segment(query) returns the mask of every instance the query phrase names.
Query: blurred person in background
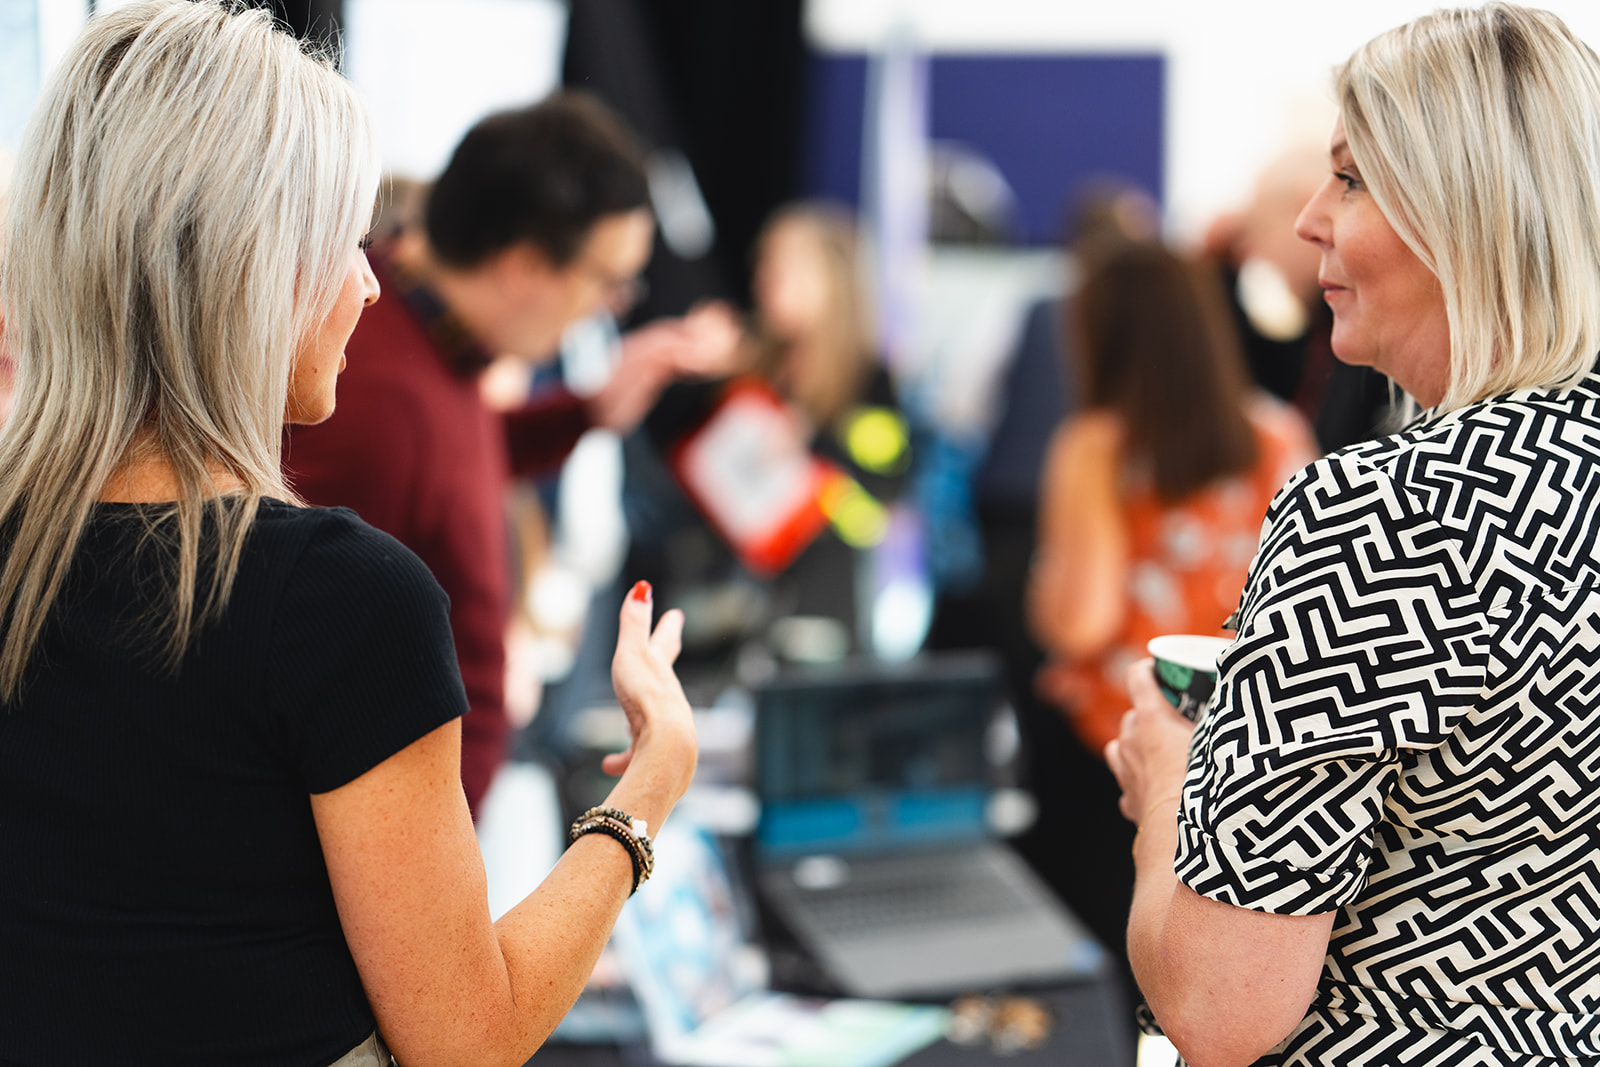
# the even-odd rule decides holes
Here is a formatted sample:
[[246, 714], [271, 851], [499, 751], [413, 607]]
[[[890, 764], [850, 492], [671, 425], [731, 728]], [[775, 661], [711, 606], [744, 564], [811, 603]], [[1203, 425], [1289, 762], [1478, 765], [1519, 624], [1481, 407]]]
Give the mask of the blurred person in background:
[[1115, 736], [1128, 696], [1122, 679], [1151, 638], [1167, 633], [1215, 633], [1234, 611], [1268, 502], [1289, 477], [1317, 455], [1308, 425], [1295, 411], [1251, 388], [1216, 280], [1206, 269], [1153, 242], [1123, 245], [1093, 263], [1074, 299], [1074, 345], [1081, 408], [1062, 425], [1051, 444], [1041, 486], [1039, 546], [1029, 588], [1028, 609], [1034, 632], [1053, 660], [1040, 682], [1067, 714], [1085, 746], [1097, 753]]
[[[892, 378], [873, 346], [870, 315], [858, 272], [856, 220], [847, 209], [827, 202], [799, 202], [780, 209], [766, 222], [753, 249], [752, 306], [738, 348], [737, 373], [715, 382], [680, 384], [668, 390], [645, 424], [655, 455], [667, 456], [713, 420], [725, 398], [745, 382], [758, 381], [783, 410], [782, 419], [807, 450], [847, 474], [850, 487], [829, 510], [829, 525], [776, 574], [736, 563], [723, 538], [693, 515], [665, 523], [634, 523], [636, 558], [660, 546], [663, 584], [684, 591], [704, 606], [690, 611], [691, 644], [715, 655], [779, 617], [798, 615], [827, 620], [828, 646], [841, 656], [858, 645], [857, 553], [877, 543], [888, 521], [887, 505], [900, 493], [911, 462], [910, 439]], [[629, 470], [635, 514], [674, 514], [669, 502], [679, 498], [679, 477], [669, 482], [646, 461]]]
[[891, 495], [909, 464], [908, 442], [892, 378], [872, 339], [872, 320], [859, 268], [856, 218], [844, 208], [823, 202], [803, 202], [783, 207], [768, 220], [755, 243], [752, 285], [753, 308], [748, 342], [750, 367], [773, 386], [799, 416], [814, 451], [842, 465], [881, 496]]
[[[1160, 207], [1144, 190], [1121, 182], [1097, 179], [1073, 198], [1063, 248], [1065, 292], [1034, 302], [1024, 313], [1020, 333], [1000, 372], [993, 419], [970, 489], [982, 542], [982, 573], [972, 591], [941, 590], [928, 642], [932, 648], [995, 647], [1006, 661], [1013, 702], [1029, 703], [1041, 658], [1022, 611], [1027, 575], [1035, 553], [1041, 474], [1051, 438], [1061, 423], [1077, 406], [1077, 389], [1071, 369], [1072, 301], [1081, 278], [1102, 255], [1128, 242], [1146, 242], [1159, 239]], [[1057, 726], [1061, 717], [1052, 709], [1048, 718]]]
[[[1091, 931], [1119, 957], [1126, 927], [1127, 893], [1108, 890], [1103, 871], [1125, 870], [1124, 885], [1131, 884], [1127, 828], [1123, 819], [1084, 819], [1085, 810], [1099, 810], [1113, 784], [1101, 758], [1080, 744], [1057, 705], [1041, 698], [1034, 685], [1046, 656], [1029, 628], [1025, 607], [1029, 573], [1037, 548], [1041, 475], [1054, 432], [1078, 406], [1071, 329], [1077, 286], [1096, 261], [1125, 244], [1158, 240], [1161, 208], [1141, 187], [1103, 178], [1085, 184], [1069, 201], [1063, 242], [1065, 291], [1028, 307], [1017, 344], [1002, 368], [994, 422], [970, 489], [982, 542], [982, 571], [973, 590], [940, 590], [926, 645], [932, 650], [989, 648], [1000, 655], [1019, 732], [1021, 781], [1035, 801], [1035, 816], [1025, 830], [1010, 840], [1018, 852]], [[1138, 995], [1124, 960], [1119, 962], [1119, 993], [1126, 1010], [1111, 1013], [1124, 1027], [1129, 1049], [1137, 1035], [1133, 1011]], [[1061, 842], [1070, 837], [1074, 847], [1063, 850]]]
[[563, 859], [536, 892], [491, 924], [483, 865], [460, 781], [460, 719], [467, 707], [441, 588], [414, 554], [346, 510], [302, 507], [281, 473], [283, 424], [320, 422], [333, 411], [346, 340], [380, 291], [362, 248], [379, 173], [369, 118], [350, 85], [257, 12], [220, 2], [155, 0], [96, 15], [64, 56], [30, 119], [8, 213], [7, 332], [18, 358], [20, 403], [0, 438], [0, 770], [0, 1063], [384, 1067], [398, 1060], [414, 1067], [522, 1065], [577, 998], [625, 901], [649, 870], [647, 840], [686, 789], [697, 761], [692, 715], [671, 669], [682, 617], [669, 612], [654, 630], [647, 587], [625, 602], [612, 676], [633, 740], [607, 767], [621, 776], [600, 812], [580, 824]]
[[1333, 321], [1318, 284], [1316, 250], [1296, 235], [1295, 218], [1325, 176], [1325, 153], [1319, 145], [1309, 144], [1288, 147], [1263, 170], [1244, 209], [1218, 217], [1207, 231], [1201, 253], [1217, 267], [1228, 295], [1251, 375], [1260, 388], [1294, 405], [1312, 424], [1319, 447], [1328, 452], [1398, 427], [1398, 409], [1387, 379], [1370, 368], [1345, 364], [1335, 359], [1329, 338]]
[[1235, 609], [1268, 503], [1285, 481], [1316, 455], [1308, 425], [1292, 408], [1252, 389], [1215, 276], [1157, 243], [1117, 241], [1090, 258], [1072, 303], [1071, 342], [1079, 404], [1051, 440], [1040, 488], [1039, 535], [1025, 603], [1032, 630], [1048, 661], [1038, 676], [1038, 694], [1064, 717], [1080, 752], [1062, 760], [1074, 777], [1071, 814], [1053, 820], [1085, 826], [1069, 853], [1075, 868], [1057, 873], [1067, 899], [1126, 968], [1126, 917], [1133, 893], [1132, 830], [1118, 813], [1119, 786], [1101, 758], [1130, 700], [1123, 681], [1128, 665], [1144, 656], [1147, 640], [1164, 633], [1217, 634]]
[[751, 365], [803, 414], [813, 434], [838, 433], [840, 420], [862, 403], [894, 405], [893, 385], [871, 339], [871, 324], [858, 267], [856, 220], [846, 209], [825, 203], [798, 203], [779, 210], [766, 224], [755, 242], [752, 286]]
[[427, 190], [396, 181], [386, 241], [373, 248], [373, 269], [391, 298], [364, 317], [352, 337], [338, 411], [321, 425], [296, 428], [284, 459], [293, 486], [313, 504], [347, 506], [418, 553], [449, 595], [456, 650], [473, 711], [463, 721], [462, 778], [474, 814], [508, 751], [511, 726], [505, 707], [505, 643], [512, 595], [505, 492], [511, 475], [551, 470], [567, 456], [583, 433], [596, 424], [625, 431], [645, 413], [663, 387], [708, 352], [716, 365], [738, 336], [725, 311], [654, 325], [631, 336], [607, 385], [592, 398], [559, 387], [504, 415], [483, 400], [483, 374], [499, 356], [545, 361], [556, 353], [566, 327], [603, 310], [626, 311], [651, 248], [653, 225], [642, 153], [619, 119], [593, 97], [564, 91], [528, 107], [490, 115], [467, 132], [443, 173]]
[[1212, 698], [1196, 725], [1175, 714], [1157, 692], [1147, 662], [1129, 672], [1134, 706], [1106, 755], [1124, 787], [1123, 812], [1137, 824], [1137, 889], [1128, 932], [1132, 961], [1157, 1021], [1191, 1063], [1359, 1067], [1391, 1063], [1541, 1065], [1600, 1063], [1600, 884], [1594, 849], [1599, 791], [1600, 542], [1594, 492], [1600, 470], [1600, 57], [1549, 12], [1494, 3], [1427, 15], [1363, 44], [1337, 73], [1327, 176], [1298, 219], [1299, 234], [1317, 248], [1338, 358], [1381, 371], [1426, 410], [1401, 432], [1340, 451], [1310, 466], [1273, 502]]
[[863, 645], [858, 552], [871, 548], [884, 533], [885, 507], [900, 494], [911, 463], [911, 440], [889, 370], [873, 342], [872, 321], [859, 264], [857, 219], [845, 209], [825, 202], [799, 202], [780, 209], [766, 222], [755, 244], [752, 284], [751, 367], [788, 402], [815, 454], [841, 467], [863, 490], [848, 509], [832, 514], [833, 524], [795, 561], [780, 581], [792, 614], [834, 617]]

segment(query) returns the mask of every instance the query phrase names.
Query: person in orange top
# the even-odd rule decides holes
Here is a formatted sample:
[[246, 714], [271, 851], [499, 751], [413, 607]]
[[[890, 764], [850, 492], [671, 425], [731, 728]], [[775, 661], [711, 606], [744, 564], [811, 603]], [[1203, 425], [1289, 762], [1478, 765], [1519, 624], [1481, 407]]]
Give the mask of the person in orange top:
[[1123, 682], [1128, 665], [1144, 657], [1147, 640], [1164, 633], [1220, 634], [1237, 605], [1269, 501], [1290, 476], [1319, 455], [1309, 426], [1299, 413], [1263, 393], [1253, 392], [1217, 280], [1157, 243], [1127, 243], [1098, 257], [1071, 303], [1078, 379], [1085, 408], [1062, 424], [1051, 443], [1042, 477], [1039, 546], [1029, 587], [1029, 623], [1050, 659], [1038, 682], [1041, 695], [1062, 707], [1081, 742], [1097, 756], [1114, 737], [1131, 701]]

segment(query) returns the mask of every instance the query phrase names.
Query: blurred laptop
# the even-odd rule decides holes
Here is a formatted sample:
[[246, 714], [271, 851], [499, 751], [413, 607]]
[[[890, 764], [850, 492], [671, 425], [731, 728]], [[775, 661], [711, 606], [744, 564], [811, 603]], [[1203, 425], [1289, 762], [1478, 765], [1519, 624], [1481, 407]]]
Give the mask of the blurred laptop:
[[888, 1067], [942, 1036], [950, 1013], [934, 1006], [804, 998], [765, 991], [763, 959], [747, 939], [739, 915], [737, 889], [715, 840], [676, 813], [655, 840], [658, 859], [655, 874], [624, 908], [611, 941], [644, 1015], [652, 1054], [660, 1063], [699, 1067]]
[[993, 779], [986, 743], [1004, 694], [999, 664], [990, 656], [958, 654], [773, 680], [756, 693], [755, 784], [762, 808], [754, 848], [759, 892], [833, 981], [849, 996], [881, 998], [938, 997], [970, 991], [1089, 978], [1100, 972], [1105, 951], [1011, 849], [993, 837], [986, 817]]

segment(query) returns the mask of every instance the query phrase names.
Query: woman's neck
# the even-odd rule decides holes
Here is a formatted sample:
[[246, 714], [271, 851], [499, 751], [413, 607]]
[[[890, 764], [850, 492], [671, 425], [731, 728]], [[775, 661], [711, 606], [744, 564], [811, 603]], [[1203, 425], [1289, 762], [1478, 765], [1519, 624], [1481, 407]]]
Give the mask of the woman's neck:
[[[142, 441], [136, 441], [102, 487], [97, 500], [108, 503], [159, 503], [176, 501], [183, 495], [181, 483], [175, 470], [167, 458]], [[208, 467], [208, 483], [203, 496], [222, 495], [246, 488], [243, 480], [217, 463], [210, 463]]]

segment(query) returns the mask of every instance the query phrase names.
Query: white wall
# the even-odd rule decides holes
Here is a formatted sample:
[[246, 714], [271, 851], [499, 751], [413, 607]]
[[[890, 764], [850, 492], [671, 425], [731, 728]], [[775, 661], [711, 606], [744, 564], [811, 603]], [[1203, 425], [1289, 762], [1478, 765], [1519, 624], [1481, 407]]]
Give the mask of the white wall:
[[566, 31], [566, 6], [558, 0], [345, 0], [346, 71], [372, 109], [387, 170], [409, 177], [429, 180], [442, 170], [454, 146], [472, 123], [489, 112], [536, 101], [558, 85]]
[[[815, 45], [840, 50], [867, 50], [880, 43], [891, 26], [905, 20], [923, 47], [937, 52], [1160, 51], [1168, 57], [1166, 175], [1170, 230], [1179, 238], [1194, 237], [1216, 212], [1238, 205], [1248, 194], [1258, 170], [1301, 128], [1324, 142], [1332, 120], [1329, 72], [1361, 43], [1381, 31], [1446, 4], [1446, 0], [1345, 0], [1337, 5], [1296, 0], [808, 0], [807, 32]], [[1592, 0], [1538, 0], [1539, 5], [1557, 13], [1584, 40], [1600, 44], [1600, 4]]]
[[38, 24], [41, 71], [47, 74], [55, 65], [75, 37], [86, 16], [89, 0], [38, 0]]
[[[411, 177], [430, 178], [442, 168], [459, 137], [473, 121], [493, 110], [532, 102], [558, 85], [566, 28], [566, 7], [562, 0], [346, 0], [346, 69], [372, 108], [387, 168]], [[38, 53], [42, 75], [47, 76], [88, 15], [89, 0], [0, 0], [0, 5], [37, 7]], [[96, 0], [96, 10], [115, 9], [131, 0]]]
[[[1167, 194], [1171, 229], [1179, 237], [1193, 237], [1215, 213], [1241, 203], [1261, 166], [1299, 129], [1322, 140], [1331, 121], [1328, 87], [1331, 68], [1371, 35], [1440, 5], [1433, 0], [1346, 0], [1337, 6], [1300, 0], [807, 0], [807, 31], [815, 44], [854, 51], [874, 47], [898, 20], [908, 20], [923, 46], [937, 51], [1159, 50], [1168, 56]], [[565, 22], [561, 0], [347, 0], [350, 73], [374, 108], [389, 165], [421, 178], [436, 172], [464, 127], [486, 110], [530, 100], [555, 85]], [[46, 72], [83, 19], [88, 0], [38, 0], [41, 66]], [[1593, 0], [1541, 0], [1590, 43], [1600, 42], [1600, 4]]]
[[15, 150], [42, 78], [53, 67], [76, 33], [85, 16], [88, 0], [0, 0], [0, 160]]
[[[4, 147], [17, 143], [27, 113], [27, 105], [37, 87], [38, 49], [37, 12], [34, 0], [0, 0], [0, 172], [6, 170], [8, 157]], [[4, 174], [0, 173], [0, 195], [4, 195], [5, 181]]]

